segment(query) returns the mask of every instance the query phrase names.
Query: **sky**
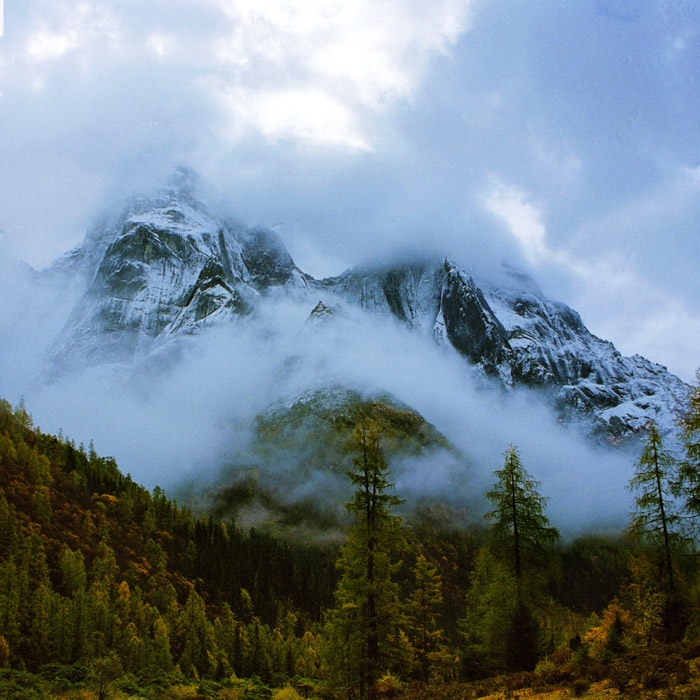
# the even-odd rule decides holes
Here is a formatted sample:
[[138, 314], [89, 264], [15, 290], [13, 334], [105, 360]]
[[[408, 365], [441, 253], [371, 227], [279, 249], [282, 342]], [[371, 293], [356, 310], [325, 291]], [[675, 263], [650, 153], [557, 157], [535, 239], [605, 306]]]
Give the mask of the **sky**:
[[700, 274], [700, 6], [693, 0], [584, 0], [562, 3], [524, 0], [175, 0], [5, 0], [0, 55], [0, 254], [41, 267], [80, 241], [93, 220], [133, 191], [160, 183], [177, 164], [188, 164], [200, 174], [213, 200], [251, 225], [270, 225], [282, 237], [300, 268], [316, 276], [337, 274], [349, 266], [404, 250], [427, 248], [479, 266], [504, 260], [529, 270], [548, 295], [574, 306], [593, 333], [613, 341], [624, 354], [642, 353], [690, 382], [700, 361]]

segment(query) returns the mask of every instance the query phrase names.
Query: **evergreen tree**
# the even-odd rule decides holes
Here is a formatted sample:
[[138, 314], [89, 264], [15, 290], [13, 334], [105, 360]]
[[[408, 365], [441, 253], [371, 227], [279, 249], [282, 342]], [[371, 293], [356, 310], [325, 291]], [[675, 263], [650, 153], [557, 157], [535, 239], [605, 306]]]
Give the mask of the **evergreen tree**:
[[79, 591], [84, 590], [86, 586], [86, 575], [83, 555], [78, 551], [71, 550], [67, 545], [63, 545], [58, 557], [58, 569], [60, 576], [60, 581], [63, 591], [69, 595], [72, 596]]
[[681, 415], [680, 422], [685, 453], [685, 458], [680, 462], [678, 480], [675, 486], [675, 493], [683, 497], [685, 509], [696, 521], [700, 519], [700, 369], [696, 372], [697, 382], [690, 395], [686, 409]]
[[462, 674], [468, 680], [486, 677], [505, 665], [508, 629], [514, 616], [517, 603], [517, 586], [514, 574], [504, 562], [496, 557], [488, 547], [484, 546], [479, 550], [471, 576], [466, 598], [466, 616], [458, 623], [463, 640], [461, 655]]
[[228, 603], [223, 603], [221, 614], [214, 622], [214, 634], [217, 647], [220, 653], [219, 668], [223, 668], [228, 676], [232, 672], [235, 666], [236, 644], [236, 636], [240, 623], [237, 622]]
[[373, 698], [376, 692], [376, 682], [381, 672], [399, 665], [405, 644], [399, 629], [400, 615], [398, 588], [391, 576], [397, 567], [392, 563], [398, 544], [400, 520], [391, 510], [402, 501], [390, 492], [389, 472], [380, 446], [381, 434], [376, 422], [358, 424], [353, 434], [354, 470], [346, 472], [357, 489], [347, 507], [356, 519], [336, 565], [343, 573], [336, 592], [336, 607], [331, 611], [327, 628], [327, 657], [333, 681], [347, 690], [348, 697]]
[[517, 449], [512, 445], [506, 450], [504, 468], [493, 473], [497, 480], [496, 486], [486, 495], [494, 503], [494, 510], [486, 514], [485, 518], [492, 522], [491, 533], [496, 550], [502, 552], [517, 580], [519, 593], [525, 570], [531, 564], [536, 563], [540, 564], [546, 557], [548, 548], [558, 540], [559, 534], [556, 528], [552, 527], [543, 512], [547, 499], [541, 496], [536, 489], [541, 485], [529, 475], [522, 465]]
[[430, 563], [422, 553], [417, 556], [413, 572], [415, 583], [415, 588], [408, 602], [407, 610], [411, 645], [414, 651], [419, 678], [424, 682], [439, 674], [439, 668], [447, 666], [448, 660], [443, 637], [443, 630], [439, 628], [439, 619], [440, 607], [443, 601], [441, 578], [436, 566]]
[[[496, 507], [484, 517], [492, 523], [491, 530], [492, 545], [515, 577], [516, 589], [514, 605], [505, 631], [503, 660], [508, 670], [532, 670], [537, 662], [539, 642], [539, 627], [530, 607], [535, 590], [534, 583], [547, 562], [548, 549], [556, 542], [559, 536], [557, 529], [551, 526], [543, 511], [547, 500], [538, 493], [539, 483], [530, 476], [521, 464], [517, 449], [511, 445], [505, 453], [504, 468], [495, 472], [497, 482], [494, 488], [486, 494]], [[525, 595], [524, 587], [526, 582], [530, 585], [529, 597]]]
[[635, 467], [635, 473], [630, 482], [630, 489], [635, 495], [635, 506], [629, 528], [630, 533], [637, 538], [646, 539], [661, 547], [664, 575], [670, 593], [676, 590], [672, 560], [672, 545], [681, 539], [679, 530], [680, 516], [675, 506], [672, 491], [676, 468], [675, 460], [663, 447], [662, 439], [653, 420], [648, 427], [648, 436], [642, 453]]
[[9, 646], [5, 637], [0, 635], [0, 669], [9, 667], [10, 655], [10, 651]]
[[672, 558], [674, 547], [682, 546], [683, 538], [680, 529], [681, 518], [674, 501], [673, 494], [677, 467], [675, 459], [664, 449], [662, 439], [653, 420], [648, 427], [648, 436], [642, 453], [635, 467], [635, 473], [630, 483], [630, 488], [635, 495], [635, 508], [633, 512], [629, 530], [634, 537], [649, 541], [658, 547], [661, 557], [661, 567], [666, 597], [664, 631], [673, 638], [681, 634], [683, 629], [680, 601], [677, 596], [676, 583]]
[[183, 639], [182, 650], [179, 660], [179, 664], [183, 673], [187, 675], [195, 674], [201, 677], [208, 669], [208, 661], [207, 650], [209, 645], [210, 629], [210, 624], [207, 619], [204, 601], [195, 590], [191, 590], [184, 608], [182, 609], [178, 623], [180, 633]]

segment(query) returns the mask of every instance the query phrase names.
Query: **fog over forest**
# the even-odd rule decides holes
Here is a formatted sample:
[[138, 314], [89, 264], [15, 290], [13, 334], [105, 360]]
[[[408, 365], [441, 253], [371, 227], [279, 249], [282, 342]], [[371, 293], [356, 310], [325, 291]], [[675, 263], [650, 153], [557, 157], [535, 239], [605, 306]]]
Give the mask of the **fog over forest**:
[[417, 458], [402, 458], [391, 464], [398, 494], [409, 501], [441, 500], [467, 521], [480, 521], [493, 471], [501, 467], [503, 453], [511, 442], [520, 449], [525, 466], [542, 484], [542, 493], [550, 499], [548, 510], [554, 523], [565, 533], [620, 526], [626, 518], [631, 496], [624, 490], [631, 474], [637, 446], [614, 447], [587, 439], [585, 425], [563, 425], [538, 393], [524, 389], [506, 391], [475, 373], [453, 348], [412, 332], [392, 318], [368, 315], [348, 307], [331, 323], [308, 327], [309, 301], [275, 294], [261, 304], [256, 314], [178, 341], [133, 366], [105, 366], [58, 374], [47, 364], [46, 352], [61, 327], [73, 300], [70, 288], [57, 294], [50, 281], [38, 283], [23, 271], [3, 272], [3, 324], [16, 330], [0, 340], [0, 385], [13, 403], [22, 395], [41, 429], [64, 434], [87, 445], [92, 438], [98, 453], [114, 455], [122, 470], [146, 485], [177, 489], [187, 484], [206, 494], [208, 485], [218, 483], [222, 467], [233, 464], [253, 468], [260, 483], [272, 489], [282, 500], [309, 499], [323, 503], [331, 492], [337, 507], [347, 495], [348, 484], [325, 471], [300, 480], [289, 474], [289, 465], [266, 462], [250, 449], [256, 416], [276, 402], [290, 400], [309, 390], [340, 386], [370, 392], [388, 392], [432, 423], [462, 455], [458, 458], [440, 451]]
[[25, 403], [42, 429], [64, 433], [118, 459], [121, 468], [149, 486], [214, 481], [222, 464], [251, 462], [265, 475], [285, 465], [261, 463], [249, 450], [255, 416], [271, 404], [319, 386], [338, 385], [390, 393], [423, 415], [462, 453], [464, 460], [406, 461], [393, 465], [399, 495], [430, 494], [484, 509], [483, 495], [509, 443], [521, 448], [524, 465], [541, 481], [552, 519], [562, 531], [623, 524], [632, 501], [626, 488], [639, 447], [593, 444], [575, 424], [562, 425], [543, 397], [522, 389], [507, 393], [473, 376], [462, 357], [387, 320], [348, 314], [310, 338], [304, 324], [312, 307], [306, 300], [268, 298], [254, 317], [208, 331], [136, 367], [102, 367], [54, 375], [44, 359], [81, 291], [79, 284], [56, 288], [26, 268], [41, 269], [78, 244], [103, 214], [120, 210], [126, 197], [161, 185], [177, 164], [190, 164], [199, 174], [211, 211], [278, 232], [299, 268], [319, 279], [361, 264], [383, 262], [398, 254], [448, 255], [477, 278], [491, 279], [505, 262], [532, 275], [547, 295], [576, 309], [591, 332], [614, 343], [624, 356], [640, 353], [691, 383], [699, 360], [700, 173], [696, 135], [700, 116], [700, 9], [696, 3], [605, 0], [560, 4], [504, 0], [439, 0], [427, 5], [410, 0], [317, 2], [276, 0], [258, 5], [238, 0], [173, 0], [169, 3], [71, 2], [32, 0], [6, 4], [0, 47], [0, 396]]

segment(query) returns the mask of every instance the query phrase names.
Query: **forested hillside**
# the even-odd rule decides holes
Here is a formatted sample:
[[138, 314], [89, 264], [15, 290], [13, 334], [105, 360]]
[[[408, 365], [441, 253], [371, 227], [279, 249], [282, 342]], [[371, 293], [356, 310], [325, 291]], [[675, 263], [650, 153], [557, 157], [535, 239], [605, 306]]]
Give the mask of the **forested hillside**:
[[691, 524], [697, 517], [700, 393], [696, 390], [683, 420], [687, 459], [679, 463], [666, 451], [653, 425], [630, 488], [630, 531], [617, 538], [590, 535], [563, 543], [546, 515], [546, 502], [513, 445], [506, 451], [503, 467], [495, 473], [485, 527], [467, 532], [451, 526], [438, 507], [404, 522], [394, 513], [401, 496], [395, 493], [383, 454], [381, 426], [370, 419], [359, 424], [351, 439], [348, 477], [356, 490], [347, 507], [354, 522], [343, 545], [285, 542], [264, 531], [243, 531], [234, 524], [196, 515], [155, 488], [151, 493], [120, 472], [114, 460], [34, 428], [26, 407], [0, 402], [0, 698], [255, 698], [434, 698], [497, 697], [520, 688], [559, 689], [571, 696], [608, 697], [635, 692], [647, 697], [697, 697], [700, 648], [699, 585]]
[[179, 671], [185, 676], [258, 676], [268, 681], [276, 674], [294, 675], [299, 670], [312, 677], [317, 672], [311, 625], [320, 621], [322, 610], [331, 603], [335, 581], [334, 552], [330, 549], [291, 547], [253, 530], [245, 534], [231, 525], [198, 518], [155, 488], [152, 494], [120, 473], [113, 459], [103, 458], [61, 439], [32, 430], [30, 417], [22, 407], [14, 411], [4, 401], [0, 407], [0, 650], [2, 666], [36, 671], [47, 664], [88, 666], [93, 660], [115, 654], [125, 669], [144, 677]]

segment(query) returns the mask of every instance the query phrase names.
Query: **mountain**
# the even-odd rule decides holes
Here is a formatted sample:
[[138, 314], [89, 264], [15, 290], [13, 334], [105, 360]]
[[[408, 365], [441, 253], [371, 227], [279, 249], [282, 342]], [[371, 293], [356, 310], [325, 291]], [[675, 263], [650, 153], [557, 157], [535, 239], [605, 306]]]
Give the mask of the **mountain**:
[[96, 363], [127, 362], [146, 354], [173, 335], [198, 333], [205, 326], [228, 321], [253, 310], [260, 294], [270, 287], [280, 285], [305, 286], [305, 276], [298, 270], [278, 237], [270, 231], [239, 226], [232, 222], [213, 218], [193, 194], [194, 181], [192, 173], [180, 168], [167, 187], [150, 196], [133, 197], [114, 222], [106, 222], [91, 231], [81, 246], [65, 255], [46, 271], [48, 275], [79, 276], [85, 280], [86, 288], [51, 351], [51, 360], [61, 368], [70, 369]]
[[288, 296], [309, 307], [310, 322], [317, 326], [333, 321], [334, 314], [348, 308], [400, 322], [411, 330], [454, 348], [482, 376], [509, 391], [522, 385], [544, 392], [563, 420], [587, 420], [592, 430], [617, 439], [638, 432], [652, 417], [666, 430], [670, 430], [677, 405], [686, 398], [689, 387], [663, 367], [638, 356], [623, 357], [612, 344], [589, 333], [578, 314], [567, 305], [547, 298], [529, 276], [508, 268], [498, 283], [480, 281], [449, 258], [405, 261], [356, 268], [330, 279], [316, 280], [298, 269], [279, 237], [268, 229], [252, 228], [211, 214], [195, 195], [196, 179], [191, 172], [181, 168], [166, 187], [152, 195], [132, 198], [116, 218], [101, 223], [88, 233], [83, 243], [43, 273], [54, 278], [83, 280], [84, 291], [49, 353], [52, 366], [65, 370], [106, 363], [132, 363], [187, 335], [197, 334], [207, 327], [234, 323], [245, 317], [253, 320], [267, 297]]
[[320, 390], [311, 390], [289, 401], [276, 403], [256, 418], [254, 450], [269, 461], [274, 459], [294, 462], [294, 472], [324, 468], [329, 465], [343, 476], [347, 467], [345, 460], [353, 430], [364, 419], [374, 420], [381, 428], [385, 450], [392, 456], [417, 456], [429, 451], [443, 450], [457, 454], [446, 439], [418, 413], [388, 394], [365, 395], [355, 390], [337, 386]]
[[[350, 497], [350, 487], [346, 475], [355, 452], [352, 437], [354, 429], [367, 420], [375, 422], [381, 430], [383, 451], [394, 477], [401, 480], [407, 465], [428, 469], [437, 460], [450, 465], [464, 476], [465, 459], [440, 432], [417, 412], [387, 393], [364, 393], [339, 385], [305, 392], [286, 401], [276, 402], [256, 417], [251, 451], [247, 457], [253, 464], [228, 464], [217, 478], [213, 490], [210, 484], [187, 484], [187, 494], [197, 493], [197, 499], [209, 511], [220, 517], [232, 518], [239, 523], [275, 525], [289, 535], [303, 527], [304, 534], [323, 532], [327, 534], [343, 522], [343, 509], [338, 507]], [[412, 494], [413, 500], [420, 503], [422, 494]]]
[[674, 413], [687, 396], [688, 386], [664, 367], [639, 356], [623, 357], [612, 344], [593, 335], [584, 325], [578, 313], [565, 304], [548, 299], [529, 276], [507, 267], [500, 284], [478, 284], [473, 277], [448, 259], [441, 261], [399, 264], [352, 270], [319, 283], [325, 289], [370, 312], [393, 316], [418, 332], [432, 334], [438, 342], [448, 342], [483, 374], [494, 378], [506, 388], [521, 386], [537, 388], [547, 393], [563, 419], [584, 417], [591, 420], [595, 429], [617, 437], [640, 431], [652, 417], [669, 431], [674, 421]]

